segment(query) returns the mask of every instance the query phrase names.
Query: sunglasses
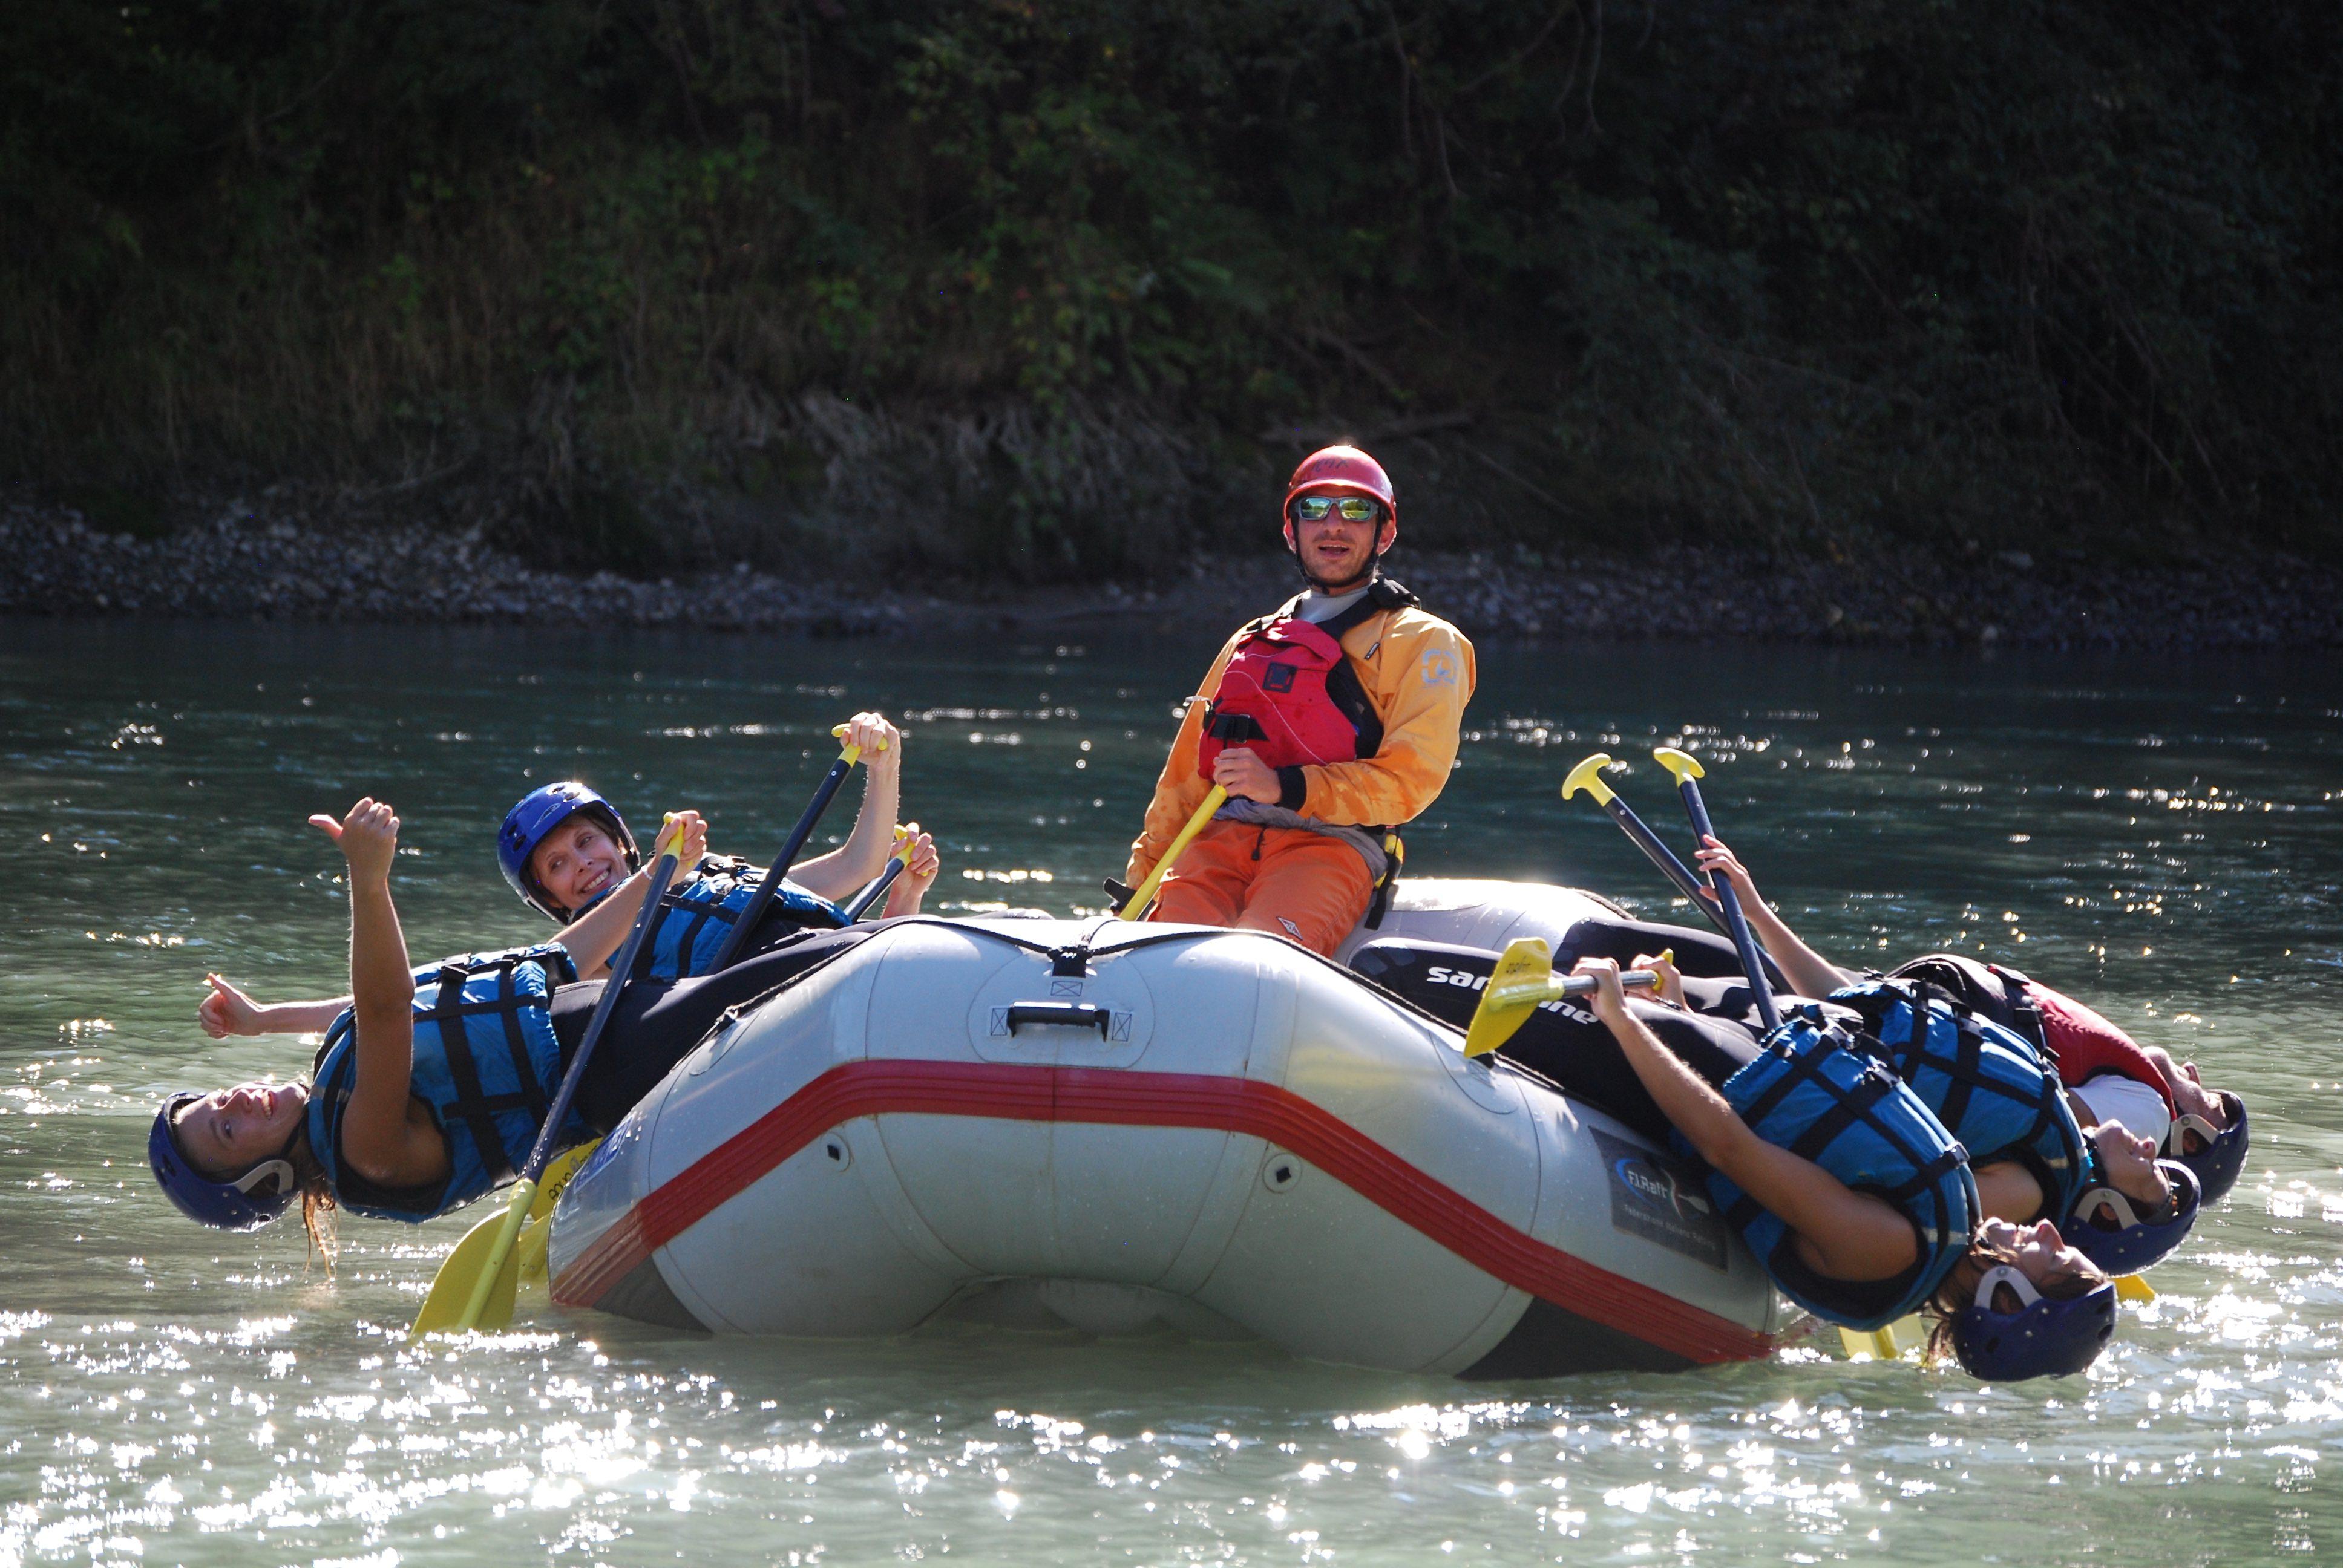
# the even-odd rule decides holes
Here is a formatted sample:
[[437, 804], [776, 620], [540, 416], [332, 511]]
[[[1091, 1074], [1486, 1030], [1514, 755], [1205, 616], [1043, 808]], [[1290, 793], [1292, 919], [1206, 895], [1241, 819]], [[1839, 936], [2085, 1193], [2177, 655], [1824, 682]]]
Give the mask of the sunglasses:
[[1291, 506], [1291, 515], [1294, 520], [1304, 522], [1323, 521], [1332, 514], [1347, 522], [1367, 522], [1378, 518], [1383, 511], [1380, 504], [1370, 498], [1353, 496], [1307, 496], [1297, 498]]

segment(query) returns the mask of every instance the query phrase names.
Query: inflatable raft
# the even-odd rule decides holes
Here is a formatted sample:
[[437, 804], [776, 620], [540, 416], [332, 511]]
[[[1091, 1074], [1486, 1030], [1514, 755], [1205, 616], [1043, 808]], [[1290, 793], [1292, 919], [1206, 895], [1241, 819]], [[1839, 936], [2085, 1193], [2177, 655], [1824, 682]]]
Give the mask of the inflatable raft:
[[[1290, 943], [1250, 932], [1116, 922], [1003, 919], [900, 922], [722, 1024], [611, 1134], [560, 1196], [548, 1257], [555, 1300], [671, 1326], [739, 1334], [891, 1335], [946, 1312], [1023, 1316], [1111, 1333], [1161, 1322], [1198, 1335], [1259, 1334], [1305, 1358], [1480, 1378], [1686, 1366], [1766, 1355], [1790, 1314], [1688, 1171], [1614, 1121], [1510, 1065], [1463, 1057], [1458, 1031]], [[1561, 936], [1577, 918], [1612, 907], [1571, 890], [1419, 879], [1377, 933], [1495, 948], [1515, 935]]]

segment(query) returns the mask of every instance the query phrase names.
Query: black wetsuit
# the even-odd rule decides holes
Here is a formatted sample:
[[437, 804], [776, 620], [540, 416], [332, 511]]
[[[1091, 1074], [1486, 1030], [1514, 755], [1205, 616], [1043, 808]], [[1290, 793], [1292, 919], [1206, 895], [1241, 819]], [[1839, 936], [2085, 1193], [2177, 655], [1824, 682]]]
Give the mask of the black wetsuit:
[[[1500, 1050], [1499, 1054], [1552, 1081], [1571, 1096], [1599, 1108], [1656, 1142], [1664, 1142], [1673, 1130], [1609, 1029], [1574, 1000], [1541, 1006]], [[1637, 997], [1629, 998], [1629, 1010], [1681, 1060], [1711, 1084], [1719, 1086], [1757, 1054], [1759, 1037], [1745, 980], [1709, 974], [1687, 980], [1687, 998], [1698, 1010], [1687, 1012]], [[1357, 971], [1459, 1027], [1468, 1024], [1499, 955], [1485, 950], [1388, 938], [1363, 947], [1351, 962]], [[1730, 943], [1705, 931], [1625, 920], [1581, 922], [1572, 928], [1554, 965], [1559, 973], [1584, 956], [1614, 958], [1624, 966], [1636, 956], [1673, 949], [1681, 970], [1713, 970], [1721, 960], [1736, 977], [1739, 964]], [[1710, 1016], [1698, 986], [1727, 1016]], [[1734, 1020], [1744, 1009], [1752, 1011], [1749, 1025]]]
[[[793, 930], [718, 974], [666, 981], [634, 980], [628, 984], [580, 1083], [575, 1107], [582, 1120], [598, 1133], [607, 1133], [709, 1034], [729, 1009], [759, 1000], [862, 942], [893, 922], [876, 921], [838, 930]], [[566, 1060], [579, 1043], [607, 982], [599, 980], [562, 986], [555, 991], [550, 1015]]]

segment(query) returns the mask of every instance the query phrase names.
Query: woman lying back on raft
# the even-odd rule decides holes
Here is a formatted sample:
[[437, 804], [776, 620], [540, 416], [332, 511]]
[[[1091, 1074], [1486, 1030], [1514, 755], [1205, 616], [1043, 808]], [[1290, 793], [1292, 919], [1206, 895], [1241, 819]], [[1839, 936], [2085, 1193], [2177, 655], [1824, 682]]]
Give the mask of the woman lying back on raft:
[[[2016, 970], [1957, 954], [1936, 953], [1911, 960], [1890, 971], [1887, 978], [1936, 984], [1983, 1016], [2016, 1031], [2043, 1051], [2095, 1122], [2117, 1122], [2152, 1140], [2167, 1156], [2190, 1168], [2209, 1203], [2227, 1194], [2241, 1171], [2250, 1138], [2246, 1108], [2238, 1095], [2207, 1089], [2194, 1062], [2178, 1062], [2160, 1047], [2143, 1047], [2095, 1010]], [[1731, 882], [1752, 930], [1795, 993], [1822, 998], [1858, 979], [1831, 963], [1801, 940], [1759, 894], [1745, 866], [1723, 841], [1710, 836], [1695, 857], [1703, 871], [1722, 871]]]
[[1710, 1170], [1710, 1195], [1784, 1293], [1821, 1317], [1857, 1329], [1877, 1328], [1924, 1307], [1940, 1318], [1930, 1355], [1950, 1351], [1973, 1375], [1998, 1382], [2070, 1372], [2087, 1367], [2113, 1332], [2117, 1292], [2104, 1271], [2067, 1245], [2047, 1220], [2029, 1227], [1984, 1216], [1963, 1150], [1911, 1090], [1856, 1047], [1841, 1025], [1792, 1018], [1720, 1090], [1688, 1066], [1630, 1009], [1614, 960], [1593, 957], [1575, 967], [1598, 981], [1590, 1003], [1654, 1103]]
[[[299, 1197], [312, 1243], [327, 1247], [319, 1220], [332, 1208], [420, 1223], [508, 1182], [532, 1147], [602, 984], [576, 978], [603, 969], [628, 932], [648, 886], [632, 876], [548, 945], [456, 959], [413, 972], [388, 882], [400, 824], [387, 803], [359, 801], [343, 819], [311, 818], [344, 851], [351, 907], [350, 997], [329, 1023], [309, 1080], [168, 1096], [150, 1130], [149, 1160], [166, 1195], [188, 1217], [220, 1229], [248, 1230], [268, 1222]], [[695, 1045], [725, 1008], [769, 990], [879, 928], [797, 932], [773, 948], [706, 980], [630, 984], [607, 1042], [590, 1061], [562, 1139], [573, 1144], [610, 1128]], [[931, 841], [920, 834], [898, 888], [912, 911], [939, 868]], [[311, 1003], [256, 1011], [252, 1031], [317, 1027]], [[681, 859], [696, 861], [705, 851], [705, 828], [696, 813], [684, 812]]]
[[[2155, 1143], [2109, 1119], [2087, 1126], [2040, 1052], [2026, 1040], [1912, 982], [1875, 980], [1839, 985], [1820, 1003], [1782, 996], [1782, 1011], [1859, 1032], [1864, 1049], [1903, 1081], [1966, 1152], [1985, 1214], [2027, 1225], [2047, 1219], [2100, 1267], [2127, 1274], [2150, 1265], [2181, 1244], [2199, 1211], [2197, 1181], [2185, 1167], [2155, 1159]], [[1745, 1014], [1746, 981], [1685, 980], [1673, 964], [1617, 942], [1622, 935], [1661, 936], [1710, 974], [1738, 962], [1728, 944], [1710, 944], [1700, 933], [1589, 919], [1574, 924], [1564, 939], [1572, 958], [1600, 956], [1660, 973], [1664, 1000], [1632, 999], [1628, 1007], [1640, 1024], [1704, 1081], [1720, 1089], [1758, 1060], [1768, 1040]], [[1567, 1001], [1554, 1001], [1534, 1011], [1501, 1049], [1503, 1055], [1657, 1141], [1670, 1137], [1671, 1123], [1597, 1018]], [[1390, 939], [1361, 949], [1354, 968], [1456, 1023], [1468, 1022], [1475, 979], [1486, 980], [1495, 954]], [[1730, 991], [1722, 1014], [1684, 1010], [1686, 993]]]

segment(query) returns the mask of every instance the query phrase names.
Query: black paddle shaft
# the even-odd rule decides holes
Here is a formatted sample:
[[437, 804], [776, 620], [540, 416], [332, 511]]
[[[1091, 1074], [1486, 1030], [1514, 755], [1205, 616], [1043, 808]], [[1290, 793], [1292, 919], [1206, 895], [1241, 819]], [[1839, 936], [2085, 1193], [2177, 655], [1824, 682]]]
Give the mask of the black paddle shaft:
[[880, 874], [840, 910], [850, 924], [859, 920], [864, 913], [884, 895], [906, 868], [906, 862], [900, 856], [891, 857]]
[[678, 857], [673, 853], [662, 854], [654, 864], [644, 903], [627, 938], [611, 962], [609, 975], [520, 1176], [524, 1180], [533, 1181], [540, 1175], [554, 1153], [556, 1141], [583, 1078], [584, 1070], [616, 1007], [657, 910], [678, 868]]
[[719, 972], [732, 963], [769, 908], [776, 891], [853, 765], [846, 756], [840, 756], [830, 768], [807, 809], [791, 831], [781, 850], [769, 866], [749, 905], [731, 928], [709, 973]]
[[1631, 808], [1614, 793], [1600, 804], [1626, 835], [1721, 934], [1732, 938], [1732, 929], [1707, 897], [1694, 872], [1686, 867]]
[[[1769, 1032], [1778, 1026], [1782, 1019], [1765, 979], [1762, 960], [1727, 876], [1721, 870], [1711, 871], [1711, 881], [1726, 927], [1751, 989], [1764, 1027]], [[1680, 791], [1697, 839], [1704, 845], [1715, 835], [1696, 781], [1688, 775], [1679, 778]]]

